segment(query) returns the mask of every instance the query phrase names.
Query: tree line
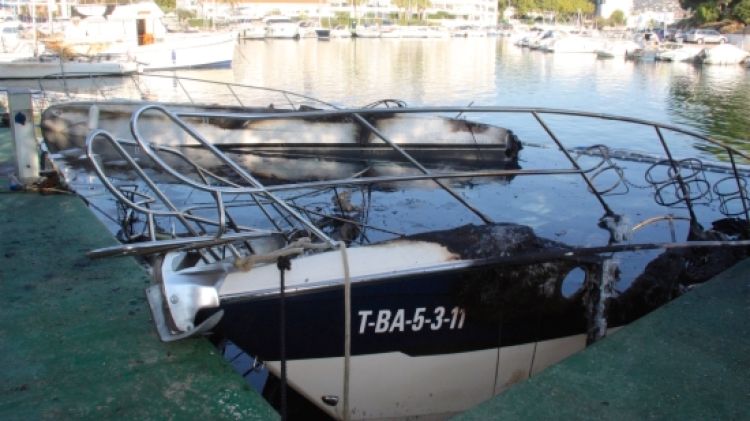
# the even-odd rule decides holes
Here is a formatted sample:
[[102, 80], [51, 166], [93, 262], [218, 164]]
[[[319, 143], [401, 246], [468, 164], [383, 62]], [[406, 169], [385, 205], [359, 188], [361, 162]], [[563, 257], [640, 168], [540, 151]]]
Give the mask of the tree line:
[[721, 20], [736, 20], [746, 24], [750, 24], [750, 0], [680, 0], [680, 5], [685, 9], [689, 9], [694, 11], [694, 19], [700, 24], [720, 21]]
[[509, 0], [507, 4], [503, 4], [504, 0], [500, 0], [500, 5], [499, 9], [501, 10], [507, 5], [515, 7], [517, 16], [531, 16], [536, 13], [550, 13], [554, 15], [556, 19], [569, 20], [581, 14], [590, 16], [594, 13], [595, 9], [594, 3], [589, 0]]

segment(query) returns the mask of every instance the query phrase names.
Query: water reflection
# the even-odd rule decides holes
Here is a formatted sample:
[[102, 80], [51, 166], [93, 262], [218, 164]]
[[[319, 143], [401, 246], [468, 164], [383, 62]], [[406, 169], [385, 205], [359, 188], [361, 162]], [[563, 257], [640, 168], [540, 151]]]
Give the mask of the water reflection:
[[[687, 69], [681, 76], [672, 79], [668, 99], [668, 104], [677, 121], [697, 127], [703, 131], [728, 140], [733, 139], [750, 139], [750, 114], [747, 109], [750, 102], [750, 80], [747, 70], [740, 66], [707, 66], [699, 67], [686, 65]], [[750, 151], [750, 146], [745, 144], [742, 148]]]
[[[340, 104], [358, 106], [383, 98], [400, 98], [413, 105], [503, 105], [560, 108], [617, 114], [683, 126], [718, 138], [750, 138], [750, 114], [746, 111], [750, 98], [750, 70], [741, 66], [699, 66], [683, 63], [635, 62], [622, 59], [597, 60], [593, 54], [551, 54], [519, 48], [502, 38], [465, 38], [459, 39], [336, 39], [322, 43], [314, 39], [249, 41], [238, 43], [232, 69], [186, 70], [169, 74], [254, 85], [288, 90]], [[102, 91], [109, 97], [128, 89], [145, 98], [180, 101], [191, 99], [212, 102], [234, 103], [233, 95], [227, 90], [194, 85], [188, 86], [143, 81], [92, 85], [85, 80], [66, 82], [76, 90]], [[277, 104], [285, 98], [249, 97], [245, 103], [255, 105]], [[3, 86], [14, 85], [18, 82], [1, 81]], [[602, 134], [610, 129], [601, 127]]]
[[358, 105], [387, 97], [405, 98], [414, 103], [445, 103], [446, 98], [466, 105], [476, 94], [494, 91], [496, 53], [494, 40], [439, 39], [431, 40], [387, 40], [371, 39], [318, 41], [314, 39], [304, 39], [299, 41], [271, 40], [242, 43], [238, 49], [237, 59], [233, 67], [233, 81], [240, 83], [277, 87], [315, 96], [321, 96], [330, 101]]

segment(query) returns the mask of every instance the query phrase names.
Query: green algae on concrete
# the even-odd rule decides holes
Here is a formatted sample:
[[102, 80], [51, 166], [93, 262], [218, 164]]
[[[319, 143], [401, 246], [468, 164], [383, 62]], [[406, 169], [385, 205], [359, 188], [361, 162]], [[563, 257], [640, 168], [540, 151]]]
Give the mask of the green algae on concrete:
[[511, 420], [577, 419], [600, 420], [606, 419], [629, 420], [666, 419], [726, 420], [750, 419], [750, 260], [746, 260], [687, 294], [628, 326], [604, 340], [456, 418], [462, 420], [506, 419]]
[[0, 195], [0, 394], [0, 419], [51, 419], [205, 419], [274, 419], [278, 417], [271, 407], [234, 372], [207, 340], [201, 338], [166, 344], [160, 342], [152, 325], [144, 290], [150, 281], [145, 270], [130, 258], [91, 260], [85, 256], [85, 251], [113, 244], [115, 240], [77, 197], [70, 195], [45, 196], [29, 193], [10, 193], [6, 191]]

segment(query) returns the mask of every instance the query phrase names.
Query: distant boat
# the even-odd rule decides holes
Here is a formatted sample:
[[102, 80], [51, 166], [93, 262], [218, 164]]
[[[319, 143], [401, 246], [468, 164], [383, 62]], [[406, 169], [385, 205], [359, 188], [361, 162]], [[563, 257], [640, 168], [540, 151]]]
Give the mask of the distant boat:
[[87, 18], [74, 20], [68, 24], [63, 33], [45, 41], [56, 45], [56, 51], [89, 55], [99, 54], [105, 57], [114, 55], [131, 57], [142, 66], [144, 71], [230, 65], [233, 57], [237, 34], [232, 32], [200, 33], [169, 33], [161, 21], [164, 14], [155, 4], [147, 2], [117, 6], [112, 8], [77, 6]]
[[545, 51], [556, 53], [594, 53], [601, 48], [603, 43], [601, 39], [585, 36], [573, 35], [571, 36], [567, 36], [553, 41], [546, 47]]
[[124, 75], [138, 72], [139, 68], [138, 64], [132, 59], [125, 59], [119, 60], [115, 59], [109, 60], [102, 57], [81, 57], [73, 59], [62, 59], [58, 56], [44, 55], [39, 57], [29, 57], [0, 62], [0, 79], [34, 79], [54, 76], [75, 77], [85, 77], [93, 75]]
[[739, 64], [748, 57], [750, 53], [735, 46], [730, 44], [724, 44], [711, 48], [705, 48], [698, 56], [698, 60], [705, 64]]
[[346, 27], [341, 25], [339, 25], [330, 31], [330, 37], [333, 38], [351, 38], [352, 34], [350, 30]]
[[460, 26], [451, 31], [451, 37], [487, 37], [487, 31], [482, 29], [478, 27], [463, 25], [465, 26]]
[[604, 43], [596, 52], [598, 58], [616, 58], [614, 57], [624, 58], [630, 53], [640, 49], [642, 47], [635, 42], [630, 40], [612, 40]]
[[24, 43], [19, 34], [20, 21], [9, 21], [7, 22], [0, 23], [0, 53], [12, 53]]
[[662, 61], [674, 61], [672, 62], [690, 61], [694, 60], [702, 51], [704, 47], [696, 47], [688, 45], [678, 44], [668, 44], [669, 47], [660, 49], [656, 54], [656, 59]]
[[662, 45], [659, 39], [655, 34], [648, 32], [637, 35], [635, 40], [640, 46], [640, 48], [633, 51], [629, 51], [625, 58], [641, 61], [652, 61], [656, 59], [656, 56], [662, 47]]
[[162, 42], [156, 42], [152, 44], [139, 46], [131, 51], [138, 63], [142, 64], [145, 71], [184, 68], [211, 67], [230, 67], [233, 57], [236, 38], [235, 33], [222, 33], [214, 34], [196, 33], [194, 34], [182, 34], [178, 36], [172, 36]]
[[355, 30], [356, 37], [361, 38], [378, 38], [381, 36], [381, 32], [379, 28], [375, 26], [362, 26], [358, 25]]
[[243, 24], [239, 26], [238, 31], [238, 37], [241, 39], [264, 39], [266, 35], [266, 30], [265, 25], [259, 18]]
[[331, 34], [331, 30], [328, 28], [316, 28], [315, 31], [317, 38], [322, 40], [326, 40], [330, 39]]
[[298, 28], [299, 38], [314, 38], [318, 37], [317, 33], [318, 29], [314, 26], [312, 22], [307, 21], [303, 21], [298, 24]]
[[266, 31], [266, 38], [295, 39], [299, 38], [299, 27], [290, 18], [283, 16], [277, 15], [275, 16], [269, 16], [264, 19]]

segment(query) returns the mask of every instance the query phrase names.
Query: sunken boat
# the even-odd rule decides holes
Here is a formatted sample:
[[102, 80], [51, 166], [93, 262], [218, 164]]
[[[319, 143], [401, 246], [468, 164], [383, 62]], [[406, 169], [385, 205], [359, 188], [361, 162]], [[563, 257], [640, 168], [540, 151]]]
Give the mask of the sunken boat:
[[[158, 333], [165, 342], [209, 334], [216, 342], [231, 342], [264, 364], [270, 373], [332, 417], [343, 419], [372, 419], [423, 416], [443, 417], [465, 410], [557, 362], [702, 283], [748, 255], [748, 155], [683, 128], [630, 118], [573, 111], [512, 107], [396, 107], [272, 110], [180, 107], [168, 104], [75, 104], [50, 107], [42, 119], [46, 144], [69, 185], [106, 214], [117, 215], [115, 229], [123, 244], [89, 252], [90, 257], [151, 256], [155, 283], [146, 290]], [[267, 146], [278, 160], [270, 166], [244, 156]], [[313, 162], [321, 167], [317, 173], [294, 171]], [[455, 128], [460, 137], [437, 143]], [[426, 143], [437, 153], [420, 155]], [[614, 127], [609, 131], [599, 130], [603, 122]], [[309, 132], [311, 143], [300, 141]]]

